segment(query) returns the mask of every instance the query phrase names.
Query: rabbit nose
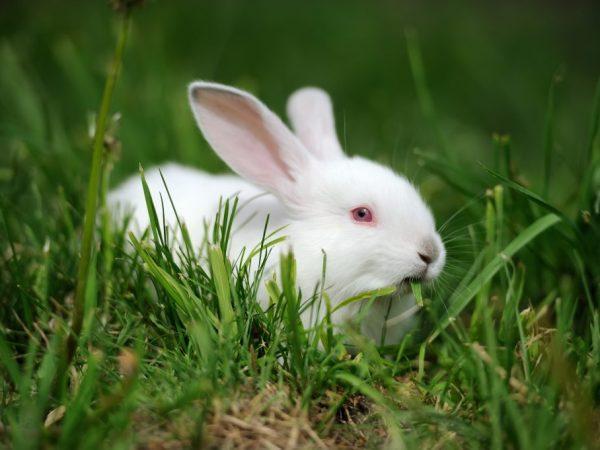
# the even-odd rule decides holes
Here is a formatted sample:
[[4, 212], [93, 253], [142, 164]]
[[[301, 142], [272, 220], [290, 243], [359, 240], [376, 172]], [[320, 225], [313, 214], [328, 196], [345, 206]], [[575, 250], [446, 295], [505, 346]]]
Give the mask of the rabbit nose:
[[422, 261], [426, 264], [430, 264], [432, 260], [431, 256], [428, 256], [430, 255], [419, 252], [418, 251], [418, 255]]
[[437, 259], [439, 255], [439, 250], [434, 239], [428, 238], [422, 242], [420, 250], [417, 252], [419, 257], [425, 264], [429, 265]]

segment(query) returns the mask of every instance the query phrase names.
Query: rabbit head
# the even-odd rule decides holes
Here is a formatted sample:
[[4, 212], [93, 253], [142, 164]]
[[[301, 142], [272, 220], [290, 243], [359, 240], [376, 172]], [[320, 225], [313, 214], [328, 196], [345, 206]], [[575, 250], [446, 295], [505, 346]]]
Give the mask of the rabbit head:
[[329, 97], [323, 90], [306, 87], [293, 94], [288, 101], [287, 110], [295, 135], [271, 110], [250, 94], [228, 86], [205, 82], [193, 82], [189, 88], [190, 103], [196, 120], [206, 139], [219, 156], [238, 174], [277, 196], [289, 211], [290, 226], [287, 230], [298, 264], [298, 279], [301, 286], [310, 292], [321, 277], [323, 252], [327, 255], [326, 285], [334, 302], [371, 289], [401, 284], [408, 279], [431, 280], [438, 276], [444, 266], [445, 248], [436, 230], [432, 214], [413, 185], [405, 178], [389, 168], [360, 157], [345, 155], [336, 136], [332, 107]]

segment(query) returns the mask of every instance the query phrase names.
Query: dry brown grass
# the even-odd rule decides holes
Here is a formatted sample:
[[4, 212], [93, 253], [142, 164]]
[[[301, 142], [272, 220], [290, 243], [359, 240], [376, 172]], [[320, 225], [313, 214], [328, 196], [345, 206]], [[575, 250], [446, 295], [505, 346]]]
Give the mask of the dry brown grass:
[[[148, 412], [141, 412], [136, 415], [136, 434], [140, 449], [157, 450], [177, 450], [187, 448], [232, 449], [254, 450], [259, 449], [332, 449], [380, 448], [386, 440], [386, 433], [383, 424], [365, 397], [357, 394], [343, 400], [338, 392], [330, 391], [324, 400], [307, 412], [301, 406], [299, 400], [295, 400], [286, 387], [269, 383], [260, 393], [252, 392], [251, 388], [240, 390], [233, 400], [215, 402], [204, 427], [201, 431], [189, 408], [169, 420]], [[342, 406], [333, 414], [331, 406], [342, 400]]]

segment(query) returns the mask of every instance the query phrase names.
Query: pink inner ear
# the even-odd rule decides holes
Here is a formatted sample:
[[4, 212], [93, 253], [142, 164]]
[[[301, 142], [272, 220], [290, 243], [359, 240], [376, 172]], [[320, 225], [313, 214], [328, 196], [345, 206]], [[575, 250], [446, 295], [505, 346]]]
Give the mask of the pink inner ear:
[[199, 110], [197, 116], [204, 135], [213, 148], [232, 169], [252, 181], [271, 188], [275, 188], [281, 185], [282, 180], [293, 181], [293, 177], [289, 167], [283, 160], [280, 153], [282, 143], [279, 139], [279, 131], [276, 124], [269, 124], [270, 118], [265, 116], [259, 105], [255, 105], [251, 101], [238, 94], [224, 91], [214, 91], [210, 89], [196, 89], [193, 95]]

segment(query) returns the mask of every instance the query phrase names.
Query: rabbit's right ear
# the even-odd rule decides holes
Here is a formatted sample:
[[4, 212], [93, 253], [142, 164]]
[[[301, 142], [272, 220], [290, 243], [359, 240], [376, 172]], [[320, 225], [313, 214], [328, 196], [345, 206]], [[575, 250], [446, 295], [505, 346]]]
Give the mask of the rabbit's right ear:
[[313, 87], [306, 87], [298, 90], [289, 97], [287, 104], [287, 113], [296, 134], [302, 142], [313, 155], [322, 160], [339, 158], [345, 156], [336, 134], [332, 103], [329, 96], [324, 90]]
[[197, 124], [208, 142], [219, 156], [236, 172], [243, 177], [283, 197], [293, 200], [294, 193], [294, 182], [309, 164], [310, 154], [298, 139], [274, 113], [258, 100], [246, 92], [221, 84], [206, 82], [194, 82], [189, 87], [189, 99]]

